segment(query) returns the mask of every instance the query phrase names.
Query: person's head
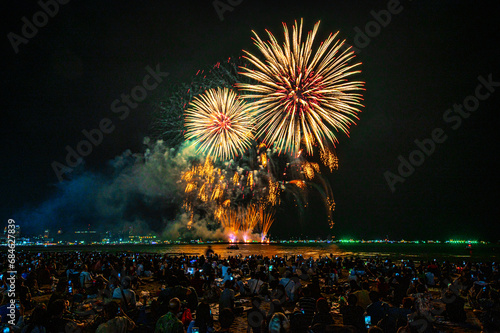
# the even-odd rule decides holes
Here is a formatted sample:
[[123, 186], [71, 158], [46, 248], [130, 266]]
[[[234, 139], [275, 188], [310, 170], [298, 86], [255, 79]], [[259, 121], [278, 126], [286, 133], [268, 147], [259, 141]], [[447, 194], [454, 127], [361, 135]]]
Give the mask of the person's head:
[[303, 296], [308, 297], [311, 295], [311, 291], [309, 287], [307, 286], [302, 289]]
[[67, 289], [68, 285], [68, 281], [64, 279], [60, 279], [62, 280], [59, 280], [56, 286], [56, 290], [55, 291], [59, 293], [64, 293]]
[[180, 299], [175, 297], [171, 299], [170, 300], [168, 306], [168, 311], [172, 313], [176, 314], [180, 311], [181, 305]]
[[276, 294], [275, 294], [279, 299], [286, 298], [286, 291], [285, 287], [281, 284], [277, 284], [275, 288], [274, 287]]
[[234, 321], [235, 317], [231, 309], [227, 308], [224, 308], [219, 314], [219, 322], [222, 329], [226, 329], [230, 328], [230, 327]]
[[272, 305], [273, 311], [274, 313], [279, 312], [283, 312], [282, 305], [279, 299], [273, 299], [272, 301]]
[[46, 304], [41, 303], [36, 306], [31, 315], [30, 320], [30, 324], [35, 325], [44, 325], [47, 319], [47, 309], [45, 305]]
[[348, 305], [353, 306], [355, 306], [357, 304], [358, 300], [357, 296], [352, 293], [351, 292], [348, 296], [347, 301]]
[[317, 276], [313, 276], [312, 279], [312, 284], [314, 285], [318, 285], [319, 287], [319, 278]]
[[[329, 305], [327, 300], [326, 299], [321, 297], [316, 302], [316, 306], [318, 313], [329, 313], [330, 311]], [[348, 301], [349, 303], [349, 300]]]
[[426, 289], [424, 285], [422, 284], [418, 284], [416, 287], [417, 293], [425, 293], [426, 291]]
[[115, 302], [113, 301], [104, 305], [104, 309], [103, 309], [105, 314], [109, 319], [113, 319], [118, 313], [119, 309], [119, 305]]
[[169, 287], [173, 287], [177, 285], [178, 284], [178, 280], [177, 276], [173, 275], [167, 278], [167, 284]]
[[376, 291], [370, 291], [369, 293], [369, 297], [372, 303], [374, 303], [380, 300], [380, 294]]
[[98, 290], [100, 290], [104, 289], [106, 285], [105, 282], [102, 277], [100, 277], [100, 276], [96, 278], [96, 284], [95, 284]]
[[412, 308], [414, 303], [413, 304], [413, 299], [410, 297], [405, 297], [404, 299], [403, 297], [402, 304], [403, 308], [407, 309], [411, 309]]
[[369, 282], [365, 281], [362, 283], [362, 289], [365, 290], [369, 290], [370, 288]]
[[376, 326], [373, 326], [369, 328], [368, 333], [382, 333], [384, 332], [380, 327]]
[[224, 284], [224, 288], [227, 289], [231, 288], [233, 285], [233, 284], [232, 280], [226, 280]]
[[355, 280], [351, 280], [349, 281], [350, 289], [352, 290], [356, 290], [358, 289], [358, 285], [356, 281]]
[[122, 288], [125, 289], [129, 289], [131, 285], [131, 278], [128, 276], [126, 276], [122, 279], [121, 284]]
[[201, 302], [198, 306], [196, 312], [195, 326], [200, 327], [204, 327], [213, 325], [213, 321], [209, 304], [205, 302]]
[[281, 312], [276, 312], [272, 317], [269, 323], [269, 332], [272, 333], [277, 333], [288, 332], [290, 327], [290, 324], [286, 316]]
[[57, 299], [49, 305], [48, 311], [48, 315], [52, 318], [60, 318], [63, 314], [66, 308], [66, 304], [65, 300], [61, 299]]

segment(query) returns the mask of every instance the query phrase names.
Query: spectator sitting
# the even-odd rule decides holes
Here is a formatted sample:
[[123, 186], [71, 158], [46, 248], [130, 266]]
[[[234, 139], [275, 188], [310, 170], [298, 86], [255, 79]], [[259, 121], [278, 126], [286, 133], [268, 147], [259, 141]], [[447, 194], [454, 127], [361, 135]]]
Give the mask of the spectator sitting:
[[388, 283], [386, 281], [384, 277], [380, 276], [377, 280], [377, 290], [381, 298], [386, 298], [388, 294], [390, 287]]
[[222, 274], [221, 276], [224, 280], [230, 271], [230, 267], [228, 262], [227, 261], [223, 261], [225, 262], [221, 265], [221, 272]]
[[108, 282], [102, 276], [98, 276], [96, 280], [96, 285], [97, 297], [104, 301], [109, 299], [112, 298], [112, 294], [110, 288], [109, 290]]
[[49, 319], [47, 325], [47, 332], [61, 332], [76, 331], [78, 328], [83, 326], [76, 323], [70, 319], [64, 317], [65, 311], [66, 313], [67, 302], [61, 299], [58, 299], [51, 304], [48, 309], [48, 315]]
[[83, 265], [82, 270], [80, 274], [80, 283], [83, 288], [88, 289], [92, 287], [93, 285], [93, 280], [91, 275], [88, 271], [88, 267], [87, 265]]
[[231, 289], [233, 285], [233, 281], [229, 280], [224, 283], [224, 289], [220, 296], [219, 301], [219, 311], [220, 311], [225, 308], [230, 308], [233, 312], [234, 308], [234, 303], [235, 293], [233, 289]]
[[352, 293], [348, 295], [347, 301], [347, 305], [341, 307], [340, 312], [342, 314], [343, 320], [343, 325], [351, 325], [355, 327], [360, 331], [364, 331], [364, 310], [361, 306], [357, 305], [357, 297]]
[[68, 269], [66, 271], [66, 275], [68, 279], [69, 281], [70, 279], [70, 277], [76, 274], [80, 275], [79, 274], [78, 270], [75, 269], [75, 267], [74, 263], [69, 263], [68, 265]]
[[353, 267], [350, 271], [350, 275], [348, 276], [348, 280], [351, 281], [357, 281], [358, 278], [356, 273], [356, 269], [354, 268]]
[[24, 280], [22, 278], [17, 280], [20, 285], [20, 286], [17, 287], [19, 291], [19, 298], [20, 302], [26, 310], [32, 310], [35, 304], [35, 301], [32, 300], [32, 297], [30, 289], [27, 285], [26, 287]]
[[190, 284], [195, 290], [198, 296], [199, 295], [203, 295], [203, 286], [205, 282], [201, 277], [200, 271], [196, 271], [193, 278], [191, 279]]
[[80, 277], [80, 272], [79, 267], [75, 267], [77, 268], [71, 268], [67, 270], [67, 277], [69, 282], [75, 290], [77, 290], [81, 288]]
[[425, 273], [426, 285], [430, 287], [436, 286], [435, 285], [435, 276], [433, 272], [429, 270]]
[[177, 316], [180, 311], [181, 307], [181, 301], [177, 298], [171, 298], [168, 304], [168, 312], [157, 320], [154, 333], [184, 333], [184, 328], [182, 323]]
[[27, 325], [22, 328], [22, 333], [46, 333], [47, 313], [47, 309], [43, 303], [36, 306], [31, 315]]
[[276, 312], [272, 317], [269, 324], [269, 333], [284, 333], [289, 332], [290, 326], [290, 324], [286, 316], [281, 312]]
[[189, 327], [188, 325], [187, 333], [192, 333], [195, 326], [199, 329], [199, 333], [210, 333], [215, 331], [213, 325], [213, 320], [209, 304], [205, 302], [201, 302], [198, 306], [196, 313], [196, 318], [190, 322]]
[[379, 321], [385, 317], [388, 311], [389, 305], [381, 300], [380, 298], [381, 298], [379, 293], [375, 291], [372, 291], [369, 293], [370, 299], [373, 302], [367, 307], [366, 311], [367, 315], [371, 316], [371, 322], [376, 325]]
[[225, 283], [227, 281], [233, 281], [234, 278], [231, 268], [228, 268], [225, 275], [223, 277], [223, 283]]
[[407, 297], [403, 298], [401, 307], [398, 308], [394, 307], [389, 308], [389, 313], [392, 320], [396, 322], [396, 329], [400, 328], [398, 327], [403, 327], [407, 325], [407, 321], [408, 315], [412, 313], [413, 311], [412, 309], [414, 304], [412, 298], [410, 297]]
[[318, 299], [322, 297], [321, 292], [321, 288], [319, 283], [319, 279], [317, 276], [313, 276], [312, 279], [312, 281], [310, 285], [308, 285], [308, 287], [310, 291], [311, 297]]
[[277, 299], [279, 300], [281, 304], [284, 304], [285, 303], [287, 299], [287, 294], [284, 285], [280, 284], [278, 284], [272, 289], [271, 294], [271, 299]]
[[300, 309], [296, 308], [295, 309], [293, 313], [290, 317], [290, 331], [294, 333], [300, 333], [307, 332], [309, 327], [310, 323], [306, 322], [306, 319], [304, 314]]
[[125, 312], [136, 309], [136, 295], [134, 291], [130, 289], [131, 279], [127, 276], [122, 279], [120, 287], [116, 288], [113, 292], [113, 299], [120, 299], [121, 301], [122, 307]]
[[292, 278], [292, 273], [288, 271], [285, 273], [285, 277], [280, 280], [280, 284], [283, 285], [287, 296], [290, 301], [294, 301], [294, 291], [295, 283]]
[[55, 291], [51, 296], [48, 303], [49, 308], [51, 304], [55, 301], [59, 299], [66, 300], [68, 297], [67, 288], [68, 290], [68, 284], [67, 280], [63, 279], [60, 279], [56, 287]]
[[99, 325], [95, 333], [116, 332], [125, 333], [126, 331], [130, 331], [135, 328], [135, 324], [125, 313], [121, 311], [117, 303], [115, 302], [110, 302], [104, 306], [105, 318], [106, 316], [108, 320], [106, 322]]
[[262, 286], [263, 282], [257, 276], [255, 272], [253, 272], [252, 271], [250, 281], [249, 279], [248, 284], [250, 291], [250, 293], [256, 295], [254, 294], [259, 294], [261, 286]]
[[237, 289], [242, 297], [250, 294], [250, 291], [248, 285], [244, 282], [243, 281], [241, 276], [240, 275], [237, 279], [236, 284]]
[[319, 298], [316, 302], [316, 309], [317, 311], [312, 320], [311, 325], [313, 327], [319, 325], [321, 329], [325, 330], [326, 326], [335, 323], [333, 318], [330, 312], [330, 308], [328, 302], [325, 298]]
[[309, 326], [315, 314], [316, 308], [316, 300], [310, 296], [310, 290], [308, 287], [304, 287], [306, 288], [303, 288], [303, 296], [299, 299], [298, 304], [298, 306], [303, 312], [305, 316], [305, 320]]
[[357, 305], [361, 306], [365, 311], [367, 307], [371, 302], [369, 296], [369, 289], [370, 287], [368, 282], [364, 281], [362, 284], [362, 289], [354, 292], [353, 293], [357, 298]]

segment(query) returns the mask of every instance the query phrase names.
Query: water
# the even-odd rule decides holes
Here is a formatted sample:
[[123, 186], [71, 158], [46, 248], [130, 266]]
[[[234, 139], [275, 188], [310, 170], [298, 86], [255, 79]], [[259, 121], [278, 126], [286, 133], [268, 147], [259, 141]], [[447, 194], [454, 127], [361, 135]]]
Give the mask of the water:
[[[331, 244], [321, 243], [295, 244], [272, 244], [268, 245], [254, 244], [240, 244], [237, 250], [227, 249], [228, 244], [211, 244], [212, 248], [215, 252], [223, 257], [240, 255], [245, 256], [258, 254], [269, 257], [273, 256], [296, 255], [300, 254], [307, 258], [329, 255], [340, 256], [353, 256], [365, 258], [374, 257], [388, 257], [394, 259], [430, 260], [434, 259], [443, 260], [449, 260], [453, 262], [470, 261], [476, 262], [485, 261], [497, 262], [500, 255], [500, 244], [474, 244], [472, 251], [466, 249], [464, 244], [402, 244], [380, 243], [355, 243]], [[177, 254], [198, 255], [204, 254], [208, 245], [200, 244], [166, 245], [144, 245], [122, 244], [123, 245], [61, 246], [20, 246], [17, 250], [33, 252], [60, 251], [93, 251], [116, 252], [159, 253], [173, 255]]]

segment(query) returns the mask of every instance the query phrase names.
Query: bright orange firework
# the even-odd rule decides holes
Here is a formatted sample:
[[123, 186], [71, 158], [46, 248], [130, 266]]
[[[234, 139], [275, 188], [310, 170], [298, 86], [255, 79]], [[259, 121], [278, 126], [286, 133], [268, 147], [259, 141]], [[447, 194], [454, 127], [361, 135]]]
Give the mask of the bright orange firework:
[[252, 135], [252, 120], [248, 112], [245, 103], [240, 100], [235, 92], [227, 88], [209, 89], [204, 93], [194, 98], [185, 113], [186, 138], [195, 140], [198, 145], [198, 150], [203, 152], [215, 159], [220, 159], [225, 160], [241, 154], [250, 146]]
[[359, 81], [348, 81], [347, 77], [360, 72], [351, 70], [361, 64], [348, 65], [349, 61], [354, 57], [354, 52], [349, 49], [341, 51], [344, 41], [335, 40], [338, 33], [330, 35], [325, 41], [321, 43], [313, 55], [313, 44], [320, 22], [316, 23], [312, 32], [308, 33], [306, 41], [302, 43], [302, 19], [299, 26], [295, 21], [291, 39], [287, 27], [283, 23], [285, 40], [282, 47], [268, 30], [269, 41], [263, 42], [253, 30], [254, 42], [264, 57], [264, 62], [245, 50], [246, 57], [257, 69], [241, 68], [244, 75], [257, 81], [257, 84], [238, 83], [239, 89], [248, 92], [241, 97], [251, 100], [249, 110], [256, 113], [257, 135], [264, 138], [267, 143], [272, 144], [280, 151], [295, 154], [299, 151], [302, 139], [308, 153], [312, 155], [314, 140], [320, 145], [321, 150], [326, 149], [325, 140], [334, 144], [338, 141], [332, 130], [342, 131], [348, 135], [350, 125], [355, 124], [353, 119], [359, 119], [357, 115], [362, 95], [354, 92], [362, 89], [364, 83]]

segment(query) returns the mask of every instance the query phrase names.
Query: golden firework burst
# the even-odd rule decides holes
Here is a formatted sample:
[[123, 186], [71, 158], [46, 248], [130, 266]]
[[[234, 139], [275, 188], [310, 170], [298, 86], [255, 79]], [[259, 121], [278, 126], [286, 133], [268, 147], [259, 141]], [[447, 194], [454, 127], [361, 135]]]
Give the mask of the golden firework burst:
[[198, 151], [202, 151], [215, 159], [219, 159], [226, 160], [242, 154], [251, 144], [252, 134], [252, 119], [247, 109], [247, 105], [241, 100], [235, 92], [227, 88], [209, 89], [202, 94], [194, 98], [185, 113], [186, 139], [193, 139], [198, 146]]
[[269, 144], [273, 144], [281, 152], [296, 154], [299, 150], [302, 139], [308, 153], [312, 155], [314, 142], [317, 142], [322, 150], [327, 146], [325, 140], [334, 144], [338, 141], [332, 130], [341, 131], [348, 135], [350, 125], [355, 124], [354, 119], [359, 119], [357, 115], [363, 95], [355, 92], [363, 89], [364, 83], [359, 81], [347, 81], [348, 77], [361, 71], [353, 69], [362, 63], [349, 64], [355, 53], [349, 48], [342, 52], [343, 41], [336, 40], [337, 33], [331, 35], [318, 46], [313, 55], [313, 46], [320, 22], [316, 23], [312, 31], [308, 33], [305, 44], [302, 40], [302, 19], [299, 24], [295, 21], [291, 37], [285, 23], [284, 25], [284, 42], [282, 47], [271, 32], [267, 31], [269, 41], [264, 41], [253, 31], [255, 44], [263, 55], [264, 61], [246, 51], [246, 59], [257, 68], [242, 67], [242, 74], [258, 82], [257, 84], [242, 83], [237, 85], [244, 93], [242, 97], [250, 101], [248, 110], [256, 113], [257, 134]]

